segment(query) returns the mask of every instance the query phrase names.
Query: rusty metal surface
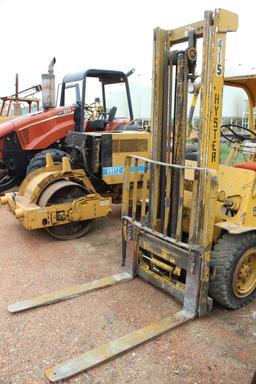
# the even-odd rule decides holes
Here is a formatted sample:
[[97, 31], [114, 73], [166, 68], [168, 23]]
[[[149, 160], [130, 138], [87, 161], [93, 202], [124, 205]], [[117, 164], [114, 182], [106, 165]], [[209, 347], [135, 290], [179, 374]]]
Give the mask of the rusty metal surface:
[[145, 218], [147, 201], [146, 201], [148, 194], [148, 189], [149, 169], [148, 162], [145, 162], [144, 169], [144, 171], [142, 183], [142, 193], [141, 198], [142, 196], [141, 207], [141, 220], [144, 220]]
[[184, 301], [184, 284], [180, 283], [176, 285], [169, 280], [161, 278], [161, 276], [159, 276], [153, 272], [140, 266], [137, 271], [137, 275], [143, 279], [149, 282], [175, 298], [176, 302], [183, 303]]
[[191, 317], [187, 316], [181, 311], [171, 316], [155, 322], [135, 331], [86, 352], [75, 358], [69, 360], [52, 368], [48, 368], [45, 372], [46, 378], [52, 382], [57, 382], [57, 381], [69, 378], [75, 375], [112, 359], [123, 353], [128, 351], [144, 343], [153, 339], [170, 330], [175, 328], [191, 319]]
[[139, 160], [135, 159], [134, 164], [134, 180], [133, 185], [132, 202], [132, 218], [134, 221], [136, 217], [137, 203], [138, 199], [137, 195], [138, 187], [138, 161]]
[[169, 223], [170, 213], [170, 208], [171, 200], [170, 196], [171, 190], [171, 179], [172, 175], [171, 168], [167, 168], [166, 183], [166, 191], [164, 201], [164, 208], [163, 227], [163, 234], [167, 236], [168, 227]]
[[139, 241], [139, 246], [144, 249], [159, 256], [164, 259], [175, 264], [176, 263], [183, 268], [186, 269], [188, 264], [188, 258], [192, 255], [197, 253], [191, 249], [189, 250], [183, 249], [165, 240], [158, 238], [146, 233], [141, 233]]
[[[187, 94], [188, 64], [187, 51], [182, 51], [178, 53], [177, 58], [176, 74], [174, 110], [174, 127], [172, 149], [172, 164], [183, 165], [185, 164], [185, 151], [186, 139], [187, 117]], [[178, 169], [174, 169], [172, 173], [171, 202], [171, 208], [170, 212], [171, 218], [169, 219], [170, 225], [170, 232], [171, 236], [176, 238], [179, 242], [181, 240], [182, 230], [184, 187], [184, 172], [182, 168]]]
[[[173, 29], [170, 29], [168, 32], [169, 38], [171, 42], [176, 44], [181, 43], [187, 41], [189, 31], [194, 30], [197, 38], [201, 38], [203, 36], [205, 24], [203, 20], [197, 22]], [[216, 9], [214, 16], [217, 21], [217, 25], [220, 31], [225, 32], [232, 31], [236, 31], [238, 24], [238, 19], [237, 15], [231, 12], [218, 8], [220, 9]], [[213, 15], [211, 15], [210, 26], [212, 26], [214, 22]]]
[[126, 281], [131, 279], [131, 275], [126, 272], [121, 273], [110, 276], [107, 277], [82, 284], [67, 288], [48, 294], [47, 294], [30, 299], [21, 301], [8, 306], [8, 312], [15, 313], [38, 307], [47, 305], [70, 299], [80, 295], [84, 294], [103, 288], [110, 286], [122, 281]]
[[[166, 105], [166, 85], [166, 67], [169, 49], [167, 42], [168, 35], [166, 31], [157, 27], [154, 31], [153, 54], [152, 88], [152, 107], [154, 106], [151, 111], [152, 137], [152, 160], [162, 161], [162, 149], [164, 130], [167, 124], [167, 120], [163, 125], [165, 103]], [[149, 207], [148, 222], [152, 229], [156, 227], [156, 221], [157, 217], [156, 212], [159, 206], [159, 195], [160, 191], [159, 184], [159, 167], [153, 164], [150, 170], [150, 182], [149, 191], [150, 199], [155, 202]]]
[[129, 232], [132, 228], [128, 226], [128, 232], [127, 236], [128, 238], [126, 241], [126, 246], [125, 244], [126, 249], [126, 253], [125, 268], [127, 272], [128, 272], [130, 276], [135, 277], [137, 269], [138, 258], [137, 257], [137, 242], [131, 238]]

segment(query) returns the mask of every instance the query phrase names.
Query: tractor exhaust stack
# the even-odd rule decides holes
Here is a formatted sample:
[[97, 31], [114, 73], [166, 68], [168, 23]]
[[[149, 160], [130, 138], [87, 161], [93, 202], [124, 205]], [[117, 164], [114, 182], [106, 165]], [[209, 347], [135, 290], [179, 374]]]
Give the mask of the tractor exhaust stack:
[[55, 88], [55, 83], [54, 66], [56, 62], [56, 58], [54, 57], [51, 61], [49, 65], [48, 72], [48, 74], [42, 74], [42, 100], [43, 108], [45, 109], [54, 108], [56, 107]]

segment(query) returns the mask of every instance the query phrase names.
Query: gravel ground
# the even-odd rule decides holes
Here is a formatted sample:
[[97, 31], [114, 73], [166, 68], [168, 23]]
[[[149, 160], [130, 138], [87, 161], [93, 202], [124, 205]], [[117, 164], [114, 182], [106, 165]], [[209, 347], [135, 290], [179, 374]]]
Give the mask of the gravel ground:
[[[115, 207], [112, 217], [97, 220], [91, 232], [85, 237], [79, 240], [63, 242], [54, 240], [44, 231], [29, 232], [24, 230], [5, 207], [0, 207], [0, 274], [0, 384], [41, 384], [46, 383], [43, 372], [47, 368], [63, 361], [111, 339], [118, 337], [179, 310], [180, 306], [164, 293], [145, 282], [138, 279], [57, 304], [15, 315], [9, 314], [6, 309], [9, 304], [18, 300], [49, 292], [121, 271], [120, 262], [120, 207]], [[156, 384], [209, 384], [250, 384], [256, 367], [256, 301], [234, 313], [215, 306], [212, 315], [191, 322], [171, 332], [112, 361], [66, 381], [70, 384]]]

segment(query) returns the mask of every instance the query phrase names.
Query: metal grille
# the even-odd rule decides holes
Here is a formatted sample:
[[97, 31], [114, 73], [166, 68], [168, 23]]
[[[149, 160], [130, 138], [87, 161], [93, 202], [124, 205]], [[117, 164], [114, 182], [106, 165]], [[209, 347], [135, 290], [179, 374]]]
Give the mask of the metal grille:
[[140, 152], [144, 152], [148, 151], [148, 140], [144, 139], [125, 139], [123, 140], [114, 140], [112, 144], [112, 149], [113, 153], [129, 153], [134, 152], [132, 153]]

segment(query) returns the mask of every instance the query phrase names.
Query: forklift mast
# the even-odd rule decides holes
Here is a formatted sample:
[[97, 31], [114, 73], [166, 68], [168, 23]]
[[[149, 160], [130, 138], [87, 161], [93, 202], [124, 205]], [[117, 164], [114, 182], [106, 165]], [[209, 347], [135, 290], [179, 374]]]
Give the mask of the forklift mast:
[[[208, 295], [210, 259], [217, 197], [217, 172], [219, 164], [220, 136], [224, 74], [226, 32], [237, 30], [238, 16], [221, 8], [212, 12], [206, 10], [203, 21], [172, 30], [155, 29], [154, 35], [152, 106], [152, 121], [153, 135], [152, 160], [133, 157], [127, 159], [123, 193], [123, 260], [131, 274], [139, 276], [173, 295], [177, 300], [183, 303], [183, 312], [192, 317], [206, 314], [211, 308], [212, 300]], [[196, 46], [199, 39], [202, 39], [201, 98], [197, 165], [185, 163], [187, 121], [187, 109], [188, 87], [192, 87], [196, 77], [197, 51]], [[138, 188], [142, 188], [141, 211], [136, 208]], [[139, 174], [138, 169], [139, 162], [144, 164], [144, 175]], [[131, 181], [130, 168], [134, 169], [134, 182]], [[149, 183], [149, 198], [146, 197]]]
[[[222, 112], [222, 103], [224, 76], [226, 31], [236, 31], [238, 24], [238, 19], [236, 15], [222, 9], [218, 9], [214, 12], [206, 11], [203, 21], [172, 30], [165, 30], [157, 28], [154, 32], [153, 76], [152, 99], [152, 121], [153, 137], [152, 160], [185, 167], [188, 92], [188, 86], [192, 87], [196, 77], [197, 52], [196, 47], [197, 40], [202, 38], [203, 42], [201, 80], [200, 122], [199, 131], [197, 167], [218, 170], [220, 146], [220, 132]], [[171, 179], [170, 196], [170, 206], [168, 222], [168, 234], [174, 238], [176, 230], [177, 240], [181, 240], [181, 223], [184, 188], [184, 169], [173, 168]], [[149, 219], [156, 215], [156, 220], [161, 222], [161, 230], [163, 230], [166, 204], [165, 198], [166, 184], [166, 169], [161, 168], [158, 175], [153, 166], [150, 176], [150, 199], [152, 203], [149, 208]], [[187, 47], [181, 51], [176, 48], [182, 43], [186, 43]], [[203, 203], [203, 197], [201, 193], [199, 205]], [[202, 176], [198, 183], [203, 183]], [[154, 187], [159, 184], [159, 188]]]

